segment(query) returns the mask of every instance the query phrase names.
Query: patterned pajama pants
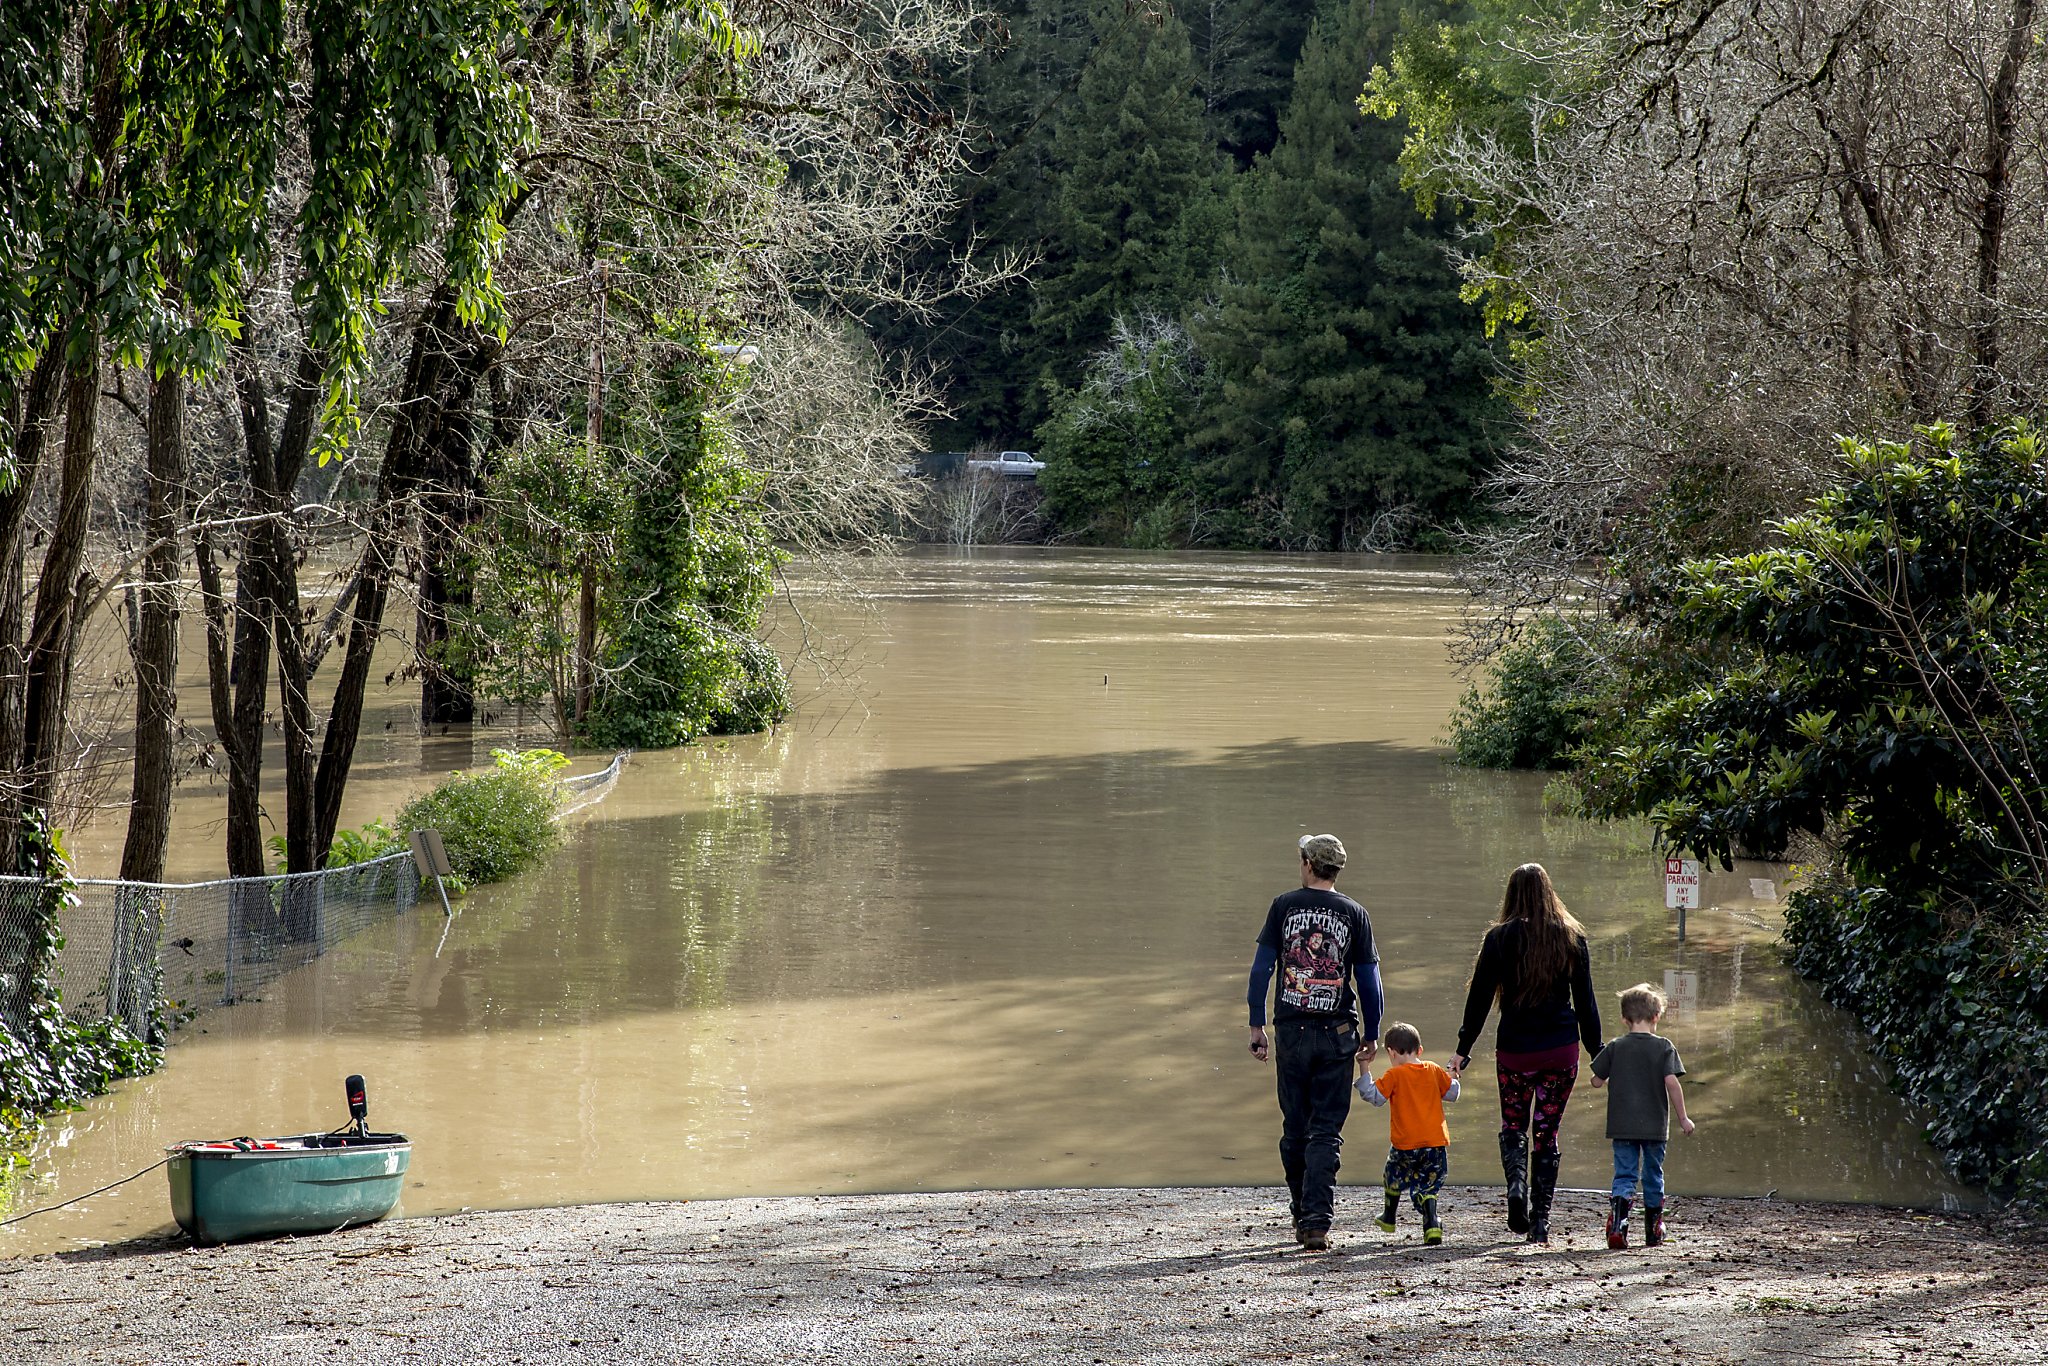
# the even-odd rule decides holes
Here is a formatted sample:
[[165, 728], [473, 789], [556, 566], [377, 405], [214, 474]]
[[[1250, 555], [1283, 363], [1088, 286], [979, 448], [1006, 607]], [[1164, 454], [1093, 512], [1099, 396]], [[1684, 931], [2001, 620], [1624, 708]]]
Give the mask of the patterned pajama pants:
[[1578, 1068], [1575, 1064], [1568, 1068], [1526, 1072], [1498, 1070], [1498, 1080], [1503, 1133], [1532, 1134], [1532, 1151], [1556, 1153], [1558, 1149], [1558, 1130], [1565, 1107], [1574, 1086]]
[[1407, 1150], [1390, 1148], [1384, 1175], [1384, 1189], [1390, 1192], [1405, 1192], [1410, 1196], [1418, 1210], [1422, 1210], [1425, 1201], [1438, 1195], [1447, 1175], [1447, 1149], [1439, 1146]]

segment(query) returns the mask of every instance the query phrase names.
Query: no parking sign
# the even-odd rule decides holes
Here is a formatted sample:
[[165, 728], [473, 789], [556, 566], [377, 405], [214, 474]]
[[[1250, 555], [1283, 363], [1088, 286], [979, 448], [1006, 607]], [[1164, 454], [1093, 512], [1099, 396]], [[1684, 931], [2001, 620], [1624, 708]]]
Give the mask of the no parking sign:
[[1698, 908], [1700, 902], [1700, 864], [1696, 859], [1668, 858], [1664, 861], [1666, 905], [1668, 909]]

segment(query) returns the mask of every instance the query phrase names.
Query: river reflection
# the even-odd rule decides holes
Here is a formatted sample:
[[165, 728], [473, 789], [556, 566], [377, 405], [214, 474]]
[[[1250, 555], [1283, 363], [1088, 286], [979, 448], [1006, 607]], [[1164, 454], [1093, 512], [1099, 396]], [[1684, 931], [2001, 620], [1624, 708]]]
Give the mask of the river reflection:
[[[438, 952], [438, 909], [359, 937], [255, 1002], [202, 1016], [160, 1073], [55, 1124], [16, 1207], [64, 1197], [146, 1165], [175, 1137], [296, 1131], [340, 1123], [342, 1075], [368, 1075], [375, 1121], [417, 1141], [407, 1212], [637, 1198], [1054, 1185], [1270, 1184], [1278, 1180], [1271, 1072], [1244, 1052], [1243, 979], [1266, 902], [1296, 878], [1295, 837], [1334, 829], [1352, 850], [1341, 887], [1369, 906], [1382, 949], [1391, 1015], [1417, 1025], [1433, 1058], [1450, 1054], [1469, 961], [1513, 865], [1539, 858], [1591, 933], [1602, 1001], [1640, 979], [1686, 987], [1685, 1010], [1665, 1026], [1684, 1054], [1697, 1135], [1675, 1139], [1667, 1170], [1674, 1191], [1937, 1203], [1957, 1196], [1845, 1020], [1787, 972], [1773, 944], [1782, 866], [1711, 873], [1681, 946], [1644, 832], [1547, 817], [1539, 777], [1448, 768], [1434, 742], [1457, 688], [1442, 645], [1459, 601], [1440, 562], [1413, 558], [1171, 557], [1016, 551], [914, 558], [865, 582], [859, 604], [820, 600], [805, 607], [809, 631], [860, 644], [863, 689], [816, 688], [779, 733], [637, 757], [614, 796], [577, 819], [564, 851], [535, 875], [472, 895]], [[165, 1223], [160, 1176], [0, 1234], [0, 1252], [138, 1233]], [[1495, 1181], [1490, 1037], [1453, 1118], [1452, 1180]], [[1585, 1090], [1565, 1119], [1566, 1185], [1605, 1186], [1604, 1098]], [[1377, 1183], [1388, 1121], [1360, 1106], [1349, 1128], [1347, 1181]]]

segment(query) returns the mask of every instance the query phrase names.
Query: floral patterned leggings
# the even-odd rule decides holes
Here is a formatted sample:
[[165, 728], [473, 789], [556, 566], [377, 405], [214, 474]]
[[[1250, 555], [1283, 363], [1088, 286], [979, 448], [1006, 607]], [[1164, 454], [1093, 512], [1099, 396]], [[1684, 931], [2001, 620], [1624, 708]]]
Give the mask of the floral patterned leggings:
[[1576, 1062], [1572, 1067], [1528, 1072], [1501, 1070], [1497, 1072], [1502, 1118], [1502, 1132], [1519, 1135], [1532, 1130], [1532, 1151], [1557, 1153], [1558, 1149], [1558, 1130], [1564, 1110], [1575, 1083], [1578, 1068]]

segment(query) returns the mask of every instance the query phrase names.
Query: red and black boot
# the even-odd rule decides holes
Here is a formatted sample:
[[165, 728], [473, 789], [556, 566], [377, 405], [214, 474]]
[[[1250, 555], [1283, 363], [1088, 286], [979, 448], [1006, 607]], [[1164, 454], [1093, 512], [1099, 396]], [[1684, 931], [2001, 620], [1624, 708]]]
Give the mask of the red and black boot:
[[[1620, 1250], [1628, 1247], [1628, 1228], [1632, 1205], [1632, 1200], [1622, 1197], [1611, 1197], [1611, 1214], [1606, 1226], [1607, 1245], [1611, 1249]], [[1646, 1234], [1646, 1243], [1651, 1236]], [[1650, 1212], [1646, 1206], [1646, 1215]]]
[[1646, 1203], [1643, 1210], [1645, 1223], [1644, 1232], [1644, 1245], [1650, 1247], [1658, 1246], [1665, 1240], [1666, 1232], [1661, 1204], [1652, 1204]]

